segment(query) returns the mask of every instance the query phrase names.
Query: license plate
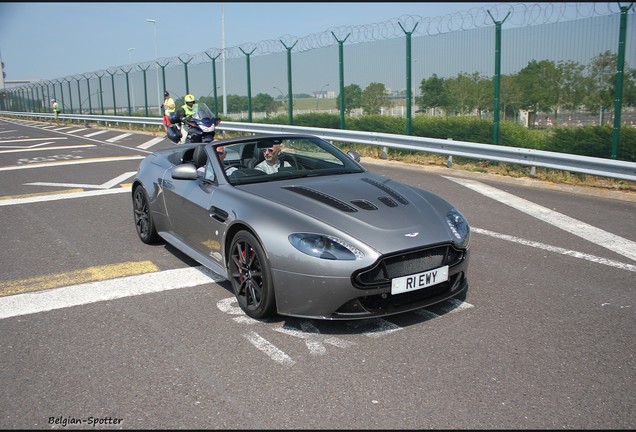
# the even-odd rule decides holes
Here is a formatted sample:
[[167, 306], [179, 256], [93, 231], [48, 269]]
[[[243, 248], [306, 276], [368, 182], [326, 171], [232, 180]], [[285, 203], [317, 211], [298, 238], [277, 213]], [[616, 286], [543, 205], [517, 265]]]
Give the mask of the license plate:
[[420, 273], [393, 279], [392, 281], [391, 294], [397, 294], [414, 291], [432, 286], [444, 282], [448, 280], [448, 266], [438, 268]]

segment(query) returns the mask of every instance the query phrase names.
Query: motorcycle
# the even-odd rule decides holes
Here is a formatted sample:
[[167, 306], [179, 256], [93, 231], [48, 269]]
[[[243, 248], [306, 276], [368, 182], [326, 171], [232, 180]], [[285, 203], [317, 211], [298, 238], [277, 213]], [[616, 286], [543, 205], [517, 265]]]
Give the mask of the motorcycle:
[[[209, 107], [204, 103], [198, 103], [196, 111], [190, 116], [184, 119], [184, 123], [187, 128], [187, 134], [185, 143], [208, 143], [214, 140], [216, 126], [221, 122], [220, 118], [215, 117]], [[169, 118], [171, 125], [168, 129], [167, 135], [170, 140], [176, 144], [180, 142], [182, 136], [179, 124], [179, 119], [176, 118], [176, 112], [172, 112]]]

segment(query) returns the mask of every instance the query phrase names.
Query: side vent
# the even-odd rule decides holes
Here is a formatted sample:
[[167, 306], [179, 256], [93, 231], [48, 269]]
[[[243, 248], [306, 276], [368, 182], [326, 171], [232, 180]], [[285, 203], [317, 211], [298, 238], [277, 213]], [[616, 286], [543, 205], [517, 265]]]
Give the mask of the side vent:
[[360, 179], [380, 189], [389, 195], [400, 203], [405, 205], [409, 203], [407, 199], [396, 191], [382, 183], [372, 179], [368, 178]]

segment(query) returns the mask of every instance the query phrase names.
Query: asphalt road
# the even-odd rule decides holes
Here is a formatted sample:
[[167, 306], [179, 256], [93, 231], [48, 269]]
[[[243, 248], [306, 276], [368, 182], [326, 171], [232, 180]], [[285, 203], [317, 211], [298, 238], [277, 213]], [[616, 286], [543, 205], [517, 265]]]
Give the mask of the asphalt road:
[[148, 134], [67, 126], [0, 120], [0, 221], [3, 233], [0, 254], [0, 429], [98, 428], [107, 429], [203, 428], [232, 429], [635, 429], [636, 425], [636, 343], [636, 198], [626, 193], [592, 193], [586, 188], [563, 188], [539, 182], [365, 160], [368, 169], [436, 192], [462, 210], [473, 228], [469, 294], [465, 302], [446, 302], [424, 310], [383, 319], [348, 322], [330, 322], [281, 317], [262, 322], [249, 319], [238, 309], [229, 285], [168, 245], [148, 246], [137, 240], [128, 185], [143, 155], [170, 143]]

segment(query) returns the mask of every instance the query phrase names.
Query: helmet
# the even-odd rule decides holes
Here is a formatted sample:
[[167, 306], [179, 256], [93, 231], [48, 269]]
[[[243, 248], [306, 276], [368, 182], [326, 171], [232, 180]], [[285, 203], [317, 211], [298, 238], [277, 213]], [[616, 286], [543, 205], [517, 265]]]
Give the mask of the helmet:
[[167, 91], [165, 91], [164, 94], [165, 97], [168, 97], [169, 96], [169, 92]]
[[174, 143], [178, 144], [180, 141], [182, 137], [182, 135], [179, 127], [174, 125], [167, 128], [167, 135], [168, 139]]
[[184, 98], [184, 99], [186, 103], [191, 102], [195, 103], [195, 97], [191, 94], [187, 94]]
[[172, 125], [173, 124], [179, 123], [179, 118], [178, 120], [177, 113], [174, 111], [168, 115], [169, 121]]
[[56, 102], [56, 99], [53, 99], [50, 101], [55, 102]]

